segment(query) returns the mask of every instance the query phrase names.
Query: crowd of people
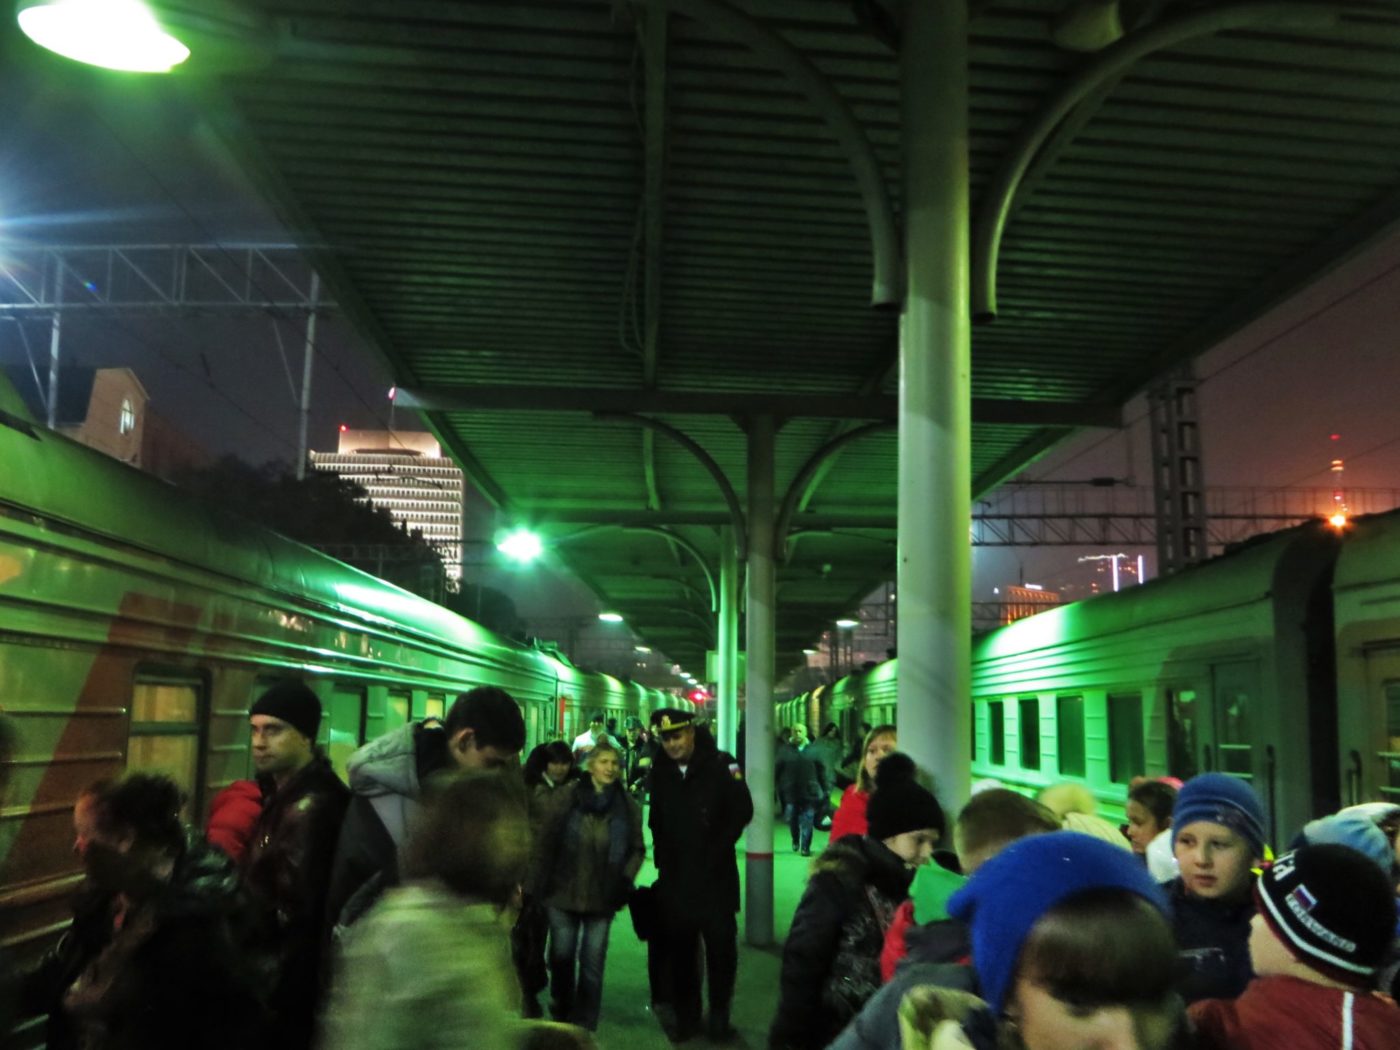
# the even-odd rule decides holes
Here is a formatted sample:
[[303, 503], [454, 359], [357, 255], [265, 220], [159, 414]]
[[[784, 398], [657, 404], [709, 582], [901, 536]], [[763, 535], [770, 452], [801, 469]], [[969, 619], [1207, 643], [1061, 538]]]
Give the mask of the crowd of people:
[[894, 728], [881, 725], [865, 735], [860, 780], [847, 788], [826, 850], [817, 858], [784, 946], [779, 1001], [769, 1033], [769, 1050], [1270, 1050], [1393, 1050], [1400, 1047], [1400, 913], [1396, 906], [1400, 877], [1400, 804], [1357, 805], [1307, 824], [1276, 858], [1267, 843], [1265, 809], [1248, 781], [1216, 772], [1186, 780], [1136, 778], [1125, 800], [1126, 824], [1117, 827], [1097, 813], [1097, 799], [1082, 783], [1053, 784], [1034, 800], [991, 782], [980, 783], [952, 824], [952, 850], [940, 849], [948, 831], [943, 811], [898, 748]]
[[[599, 715], [578, 739], [546, 741], [520, 762], [526, 734], [519, 707], [505, 691], [487, 686], [461, 695], [442, 718], [413, 722], [365, 745], [349, 759], [347, 785], [316, 745], [322, 707], [308, 686], [284, 681], [259, 696], [248, 714], [254, 781], [234, 783], [214, 800], [202, 835], [182, 819], [185, 800], [171, 778], [141, 771], [87, 786], [73, 807], [74, 847], [84, 870], [69, 929], [39, 963], [5, 977], [0, 1020], [43, 1017], [49, 1050], [164, 1048], [368, 1050], [595, 1047], [613, 922], [625, 911], [647, 948], [650, 1009], [670, 1042], [733, 1043], [740, 890], [735, 846], [754, 810], [742, 769], [690, 710], [664, 708], [618, 732]], [[1181, 781], [1137, 777], [1126, 792], [1122, 827], [1105, 820], [1084, 784], [1055, 784], [1034, 799], [988, 781], [951, 817], [900, 744], [895, 726], [878, 725], [847, 750], [835, 725], [809, 740], [806, 726], [777, 741], [775, 786], [798, 856], [815, 856], [784, 947], [768, 1037], [769, 1050], [1299, 1050], [1400, 1048], [1398, 908], [1400, 805], [1367, 803], [1310, 822], [1274, 856], [1263, 806], [1247, 780], [1212, 772]], [[657, 878], [639, 888], [649, 833]], [[814, 833], [830, 817], [826, 848], [814, 850]], [[0, 751], [13, 738], [0, 719]]]

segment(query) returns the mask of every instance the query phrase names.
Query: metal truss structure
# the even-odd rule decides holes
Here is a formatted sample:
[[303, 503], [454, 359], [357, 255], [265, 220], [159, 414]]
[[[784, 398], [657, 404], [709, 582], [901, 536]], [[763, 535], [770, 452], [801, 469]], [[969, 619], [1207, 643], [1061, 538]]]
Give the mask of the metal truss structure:
[[[1154, 548], [1158, 543], [1157, 518], [1151, 490], [1128, 487], [1009, 486], [994, 503], [984, 503], [974, 512], [971, 540], [975, 546], [1008, 547], [1047, 546]], [[1333, 488], [1277, 488], [1219, 487], [1204, 489], [1206, 540], [1212, 553], [1258, 534], [1329, 516], [1335, 511]], [[1353, 516], [1387, 511], [1400, 506], [1400, 489], [1363, 488], [1346, 490], [1347, 502]]]
[[33, 318], [61, 312], [127, 312], [207, 314], [253, 310], [304, 314], [335, 308], [313, 290], [313, 269], [306, 263], [303, 249], [290, 243], [211, 244], [91, 245], [31, 247], [0, 243], [0, 317]]

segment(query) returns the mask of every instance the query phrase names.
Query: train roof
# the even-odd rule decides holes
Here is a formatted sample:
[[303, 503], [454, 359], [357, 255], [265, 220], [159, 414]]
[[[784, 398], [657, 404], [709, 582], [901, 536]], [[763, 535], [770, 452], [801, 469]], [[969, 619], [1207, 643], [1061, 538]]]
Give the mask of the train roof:
[[437, 604], [237, 516], [211, 506], [168, 483], [38, 425], [12, 385], [0, 375], [0, 504], [42, 519], [49, 526], [99, 536], [110, 543], [229, 579], [274, 591], [292, 601], [317, 605], [352, 616], [380, 630], [416, 634], [476, 651], [509, 650], [560, 670], [566, 666], [551, 655], [516, 644]]
[[1167, 577], [1160, 577], [1138, 586], [1053, 608], [984, 634], [974, 640], [974, 654], [982, 659], [1081, 639], [1106, 635], [1258, 601], [1279, 590], [1308, 584], [1298, 566], [1304, 562], [1320, 570], [1334, 563], [1341, 539], [1331, 527], [1319, 520], [1254, 538], [1218, 556]]
[[1400, 580], [1400, 510], [1353, 519], [1334, 573], [1333, 590], [1342, 591]]

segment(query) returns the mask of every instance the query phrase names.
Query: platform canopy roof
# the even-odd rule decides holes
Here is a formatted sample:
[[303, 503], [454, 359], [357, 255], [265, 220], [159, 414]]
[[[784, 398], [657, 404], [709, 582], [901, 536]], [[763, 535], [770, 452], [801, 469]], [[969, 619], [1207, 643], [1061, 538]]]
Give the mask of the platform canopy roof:
[[[333, 294], [488, 500], [552, 538], [560, 556], [645, 638], [691, 668], [714, 642], [710, 595], [699, 561], [714, 568], [728, 505], [698, 446], [743, 500], [746, 417], [763, 410], [778, 414], [777, 485], [791, 518], [778, 575], [778, 652], [783, 665], [894, 569], [900, 196], [899, 4], [870, 0], [260, 0], [267, 63], [207, 80], [207, 102], [241, 161], [291, 229], [310, 246]], [[1394, 228], [1400, 213], [1400, 6], [1391, 3], [996, 0], [971, 4], [971, 156], [973, 215], [974, 490], [985, 493], [1080, 427], [1116, 426], [1123, 401]], [[825, 444], [857, 431], [836, 456], [808, 463]]]

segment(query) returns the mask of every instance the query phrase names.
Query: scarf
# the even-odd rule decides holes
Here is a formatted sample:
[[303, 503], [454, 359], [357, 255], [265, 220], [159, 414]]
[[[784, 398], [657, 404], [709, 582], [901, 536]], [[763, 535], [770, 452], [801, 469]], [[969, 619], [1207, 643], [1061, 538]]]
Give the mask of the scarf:
[[580, 781], [576, 790], [574, 803], [566, 828], [566, 843], [569, 853], [576, 855], [580, 847], [583, 817], [590, 814], [603, 817], [607, 820], [609, 841], [607, 859], [609, 868], [616, 872], [620, 870], [627, 855], [629, 832], [629, 821], [625, 800], [619, 785], [614, 782], [601, 791], [596, 790], [591, 779], [587, 778]]

